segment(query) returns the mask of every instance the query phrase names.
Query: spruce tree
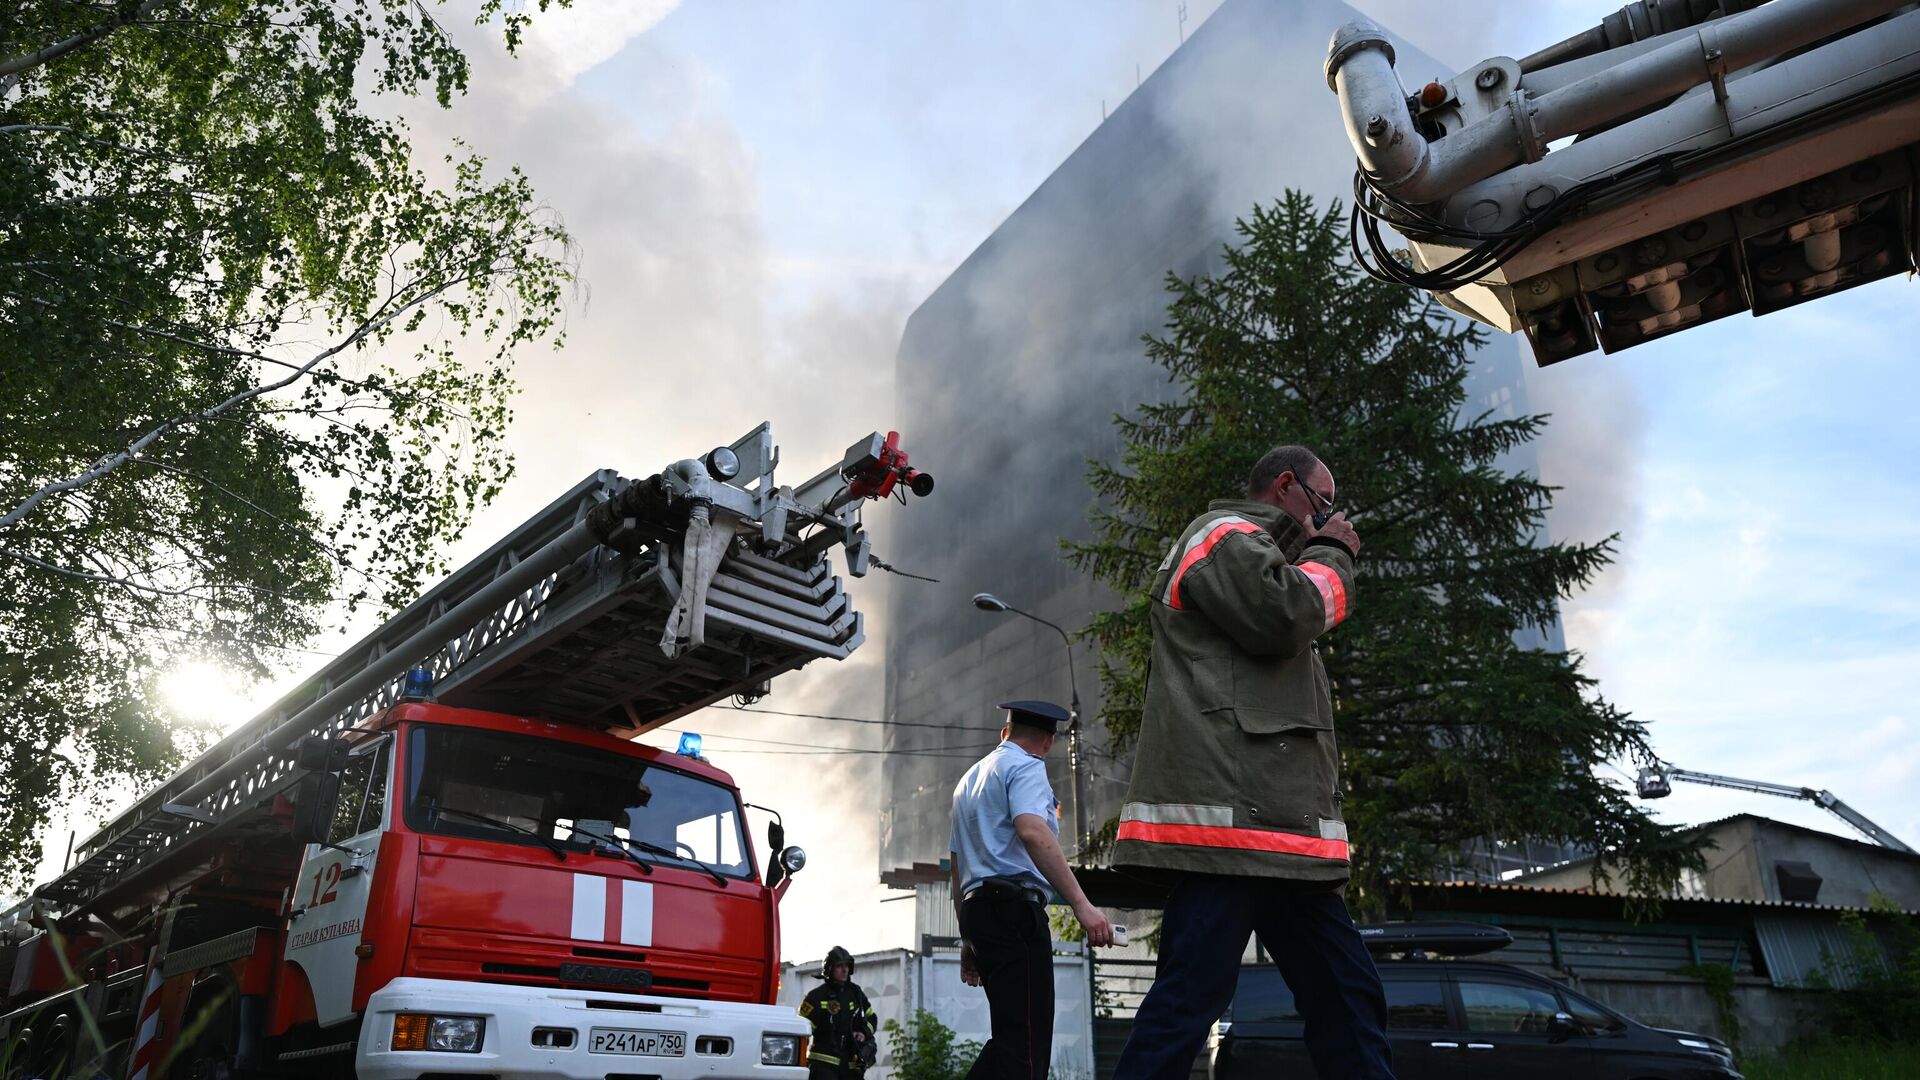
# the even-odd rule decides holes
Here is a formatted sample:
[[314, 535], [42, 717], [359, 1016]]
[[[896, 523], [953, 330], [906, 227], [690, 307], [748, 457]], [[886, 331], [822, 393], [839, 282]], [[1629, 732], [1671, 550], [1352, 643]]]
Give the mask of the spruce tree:
[[1593, 542], [1545, 541], [1544, 523], [1554, 490], [1534, 476], [1501, 467], [1502, 455], [1542, 434], [1545, 415], [1500, 416], [1469, 406], [1463, 386], [1481, 332], [1437, 307], [1427, 295], [1366, 277], [1348, 259], [1339, 204], [1321, 214], [1307, 195], [1291, 191], [1271, 207], [1255, 207], [1217, 273], [1167, 278], [1171, 301], [1163, 334], [1144, 337], [1146, 353], [1184, 393], [1115, 419], [1125, 443], [1119, 463], [1090, 462], [1095, 539], [1068, 547], [1068, 558], [1127, 600], [1122, 608], [1096, 615], [1087, 631], [1101, 648], [1105, 724], [1117, 753], [1128, 753], [1139, 731], [1150, 647], [1148, 588], [1167, 547], [1213, 498], [1242, 497], [1252, 463], [1272, 446], [1298, 442], [1318, 452], [1338, 479], [1338, 500], [1362, 537], [1352, 617], [1319, 640], [1332, 687], [1355, 866], [1350, 898], [1376, 911], [1392, 900], [1387, 884], [1432, 879], [1489, 838], [1575, 843], [1605, 854], [1601, 873], [1625, 871], [1629, 890], [1641, 896], [1661, 896], [1698, 857], [1693, 840], [1655, 822], [1595, 767], [1613, 759], [1651, 760], [1645, 725], [1604, 701], [1577, 654], [1521, 647], [1515, 636], [1555, 622], [1560, 602], [1585, 586], [1610, 562], [1617, 536]]

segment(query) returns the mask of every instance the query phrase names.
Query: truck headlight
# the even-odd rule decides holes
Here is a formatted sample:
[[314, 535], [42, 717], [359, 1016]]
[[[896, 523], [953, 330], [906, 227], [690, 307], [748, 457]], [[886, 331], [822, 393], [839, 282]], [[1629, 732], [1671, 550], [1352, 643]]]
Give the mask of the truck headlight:
[[428, 1046], [429, 1050], [460, 1052], [478, 1052], [481, 1048], [484, 1032], [484, 1020], [476, 1017], [435, 1017], [429, 1025], [428, 1036]]
[[483, 1045], [485, 1025], [484, 1018], [463, 1016], [441, 1016], [413, 1013], [401, 1013], [394, 1016], [390, 1047], [395, 1051], [479, 1052]]
[[801, 1035], [778, 1033], [762, 1033], [760, 1060], [762, 1065], [799, 1066], [806, 1063], [805, 1047], [806, 1037]]

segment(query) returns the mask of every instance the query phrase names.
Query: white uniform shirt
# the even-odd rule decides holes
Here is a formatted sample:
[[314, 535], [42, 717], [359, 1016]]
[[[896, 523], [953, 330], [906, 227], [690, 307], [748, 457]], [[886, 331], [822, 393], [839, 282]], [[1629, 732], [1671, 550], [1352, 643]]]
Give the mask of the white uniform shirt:
[[1058, 801], [1051, 790], [1044, 761], [1010, 740], [1002, 742], [965, 773], [953, 793], [950, 850], [955, 853], [962, 896], [989, 877], [1012, 878], [1047, 893], [1052, 891], [1015, 831], [1014, 819], [1021, 814], [1039, 815], [1058, 836]]

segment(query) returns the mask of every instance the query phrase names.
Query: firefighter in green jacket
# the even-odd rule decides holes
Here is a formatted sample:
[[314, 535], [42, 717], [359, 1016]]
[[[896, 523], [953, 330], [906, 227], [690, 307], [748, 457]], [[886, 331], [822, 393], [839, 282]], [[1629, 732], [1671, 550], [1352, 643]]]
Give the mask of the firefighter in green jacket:
[[875, 1059], [877, 1050], [875, 1042], [876, 1018], [870, 1003], [862, 990], [851, 981], [855, 960], [844, 947], [832, 947], [817, 976], [824, 981], [807, 994], [798, 1012], [813, 1025], [812, 1046], [809, 1053], [809, 1080], [843, 1080], [862, 1076]]
[[1318, 1076], [1388, 1080], [1392, 1077], [1382, 984], [1339, 893], [1350, 872], [1331, 696], [1317, 642], [1352, 611], [1358, 533], [1334, 508], [1337, 492], [1331, 471], [1309, 449], [1284, 445], [1264, 455], [1250, 473], [1246, 498], [1214, 501], [1171, 546], [1153, 581], [1151, 663], [1133, 772], [1113, 851], [1114, 867], [1157, 878], [1168, 887], [1155, 983], [1141, 1005], [1113, 1080], [1167, 1080], [1187, 1076], [1205, 1035], [1231, 1000], [1246, 943], [1256, 932], [1293, 992]]

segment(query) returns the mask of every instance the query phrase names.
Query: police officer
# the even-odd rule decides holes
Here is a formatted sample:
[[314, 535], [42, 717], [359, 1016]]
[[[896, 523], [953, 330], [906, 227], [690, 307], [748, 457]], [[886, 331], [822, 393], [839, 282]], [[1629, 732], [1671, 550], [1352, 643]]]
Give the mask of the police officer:
[[809, 1055], [809, 1080], [845, 1080], [861, 1076], [875, 1057], [875, 1015], [866, 994], [850, 980], [855, 966], [852, 955], [843, 947], [835, 946], [830, 950], [817, 977], [824, 981], [808, 993], [799, 1009], [801, 1015], [813, 1024], [812, 1050]]
[[1305, 1043], [1319, 1076], [1356, 1080], [1392, 1080], [1383, 987], [1339, 892], [1350, 875], [1349, 849], [1328, 680], [1315, 643], [1347, 618], [1353, 601], [1358, 534], [1334, 508], [1338, 492], [1330, 469], [1305, 447], [1281, 446], [1264, 455], [1251, 471], [1245, 499], [1216, 500], [1175, 541], [1153, 580], [1151, 665], [1129, 794], [1119, 819], [1113, 864], [1169, 884], [1155, 983], [1141, 1003], [1114, 1080], [1170, 1080], [1187, 1077], [1207, 1029], [1231, 1002], [1248, 936], [1256, 932], [1291, 989], [1305, 1024]]
[[1058, 843], [1059, 804], [1048, 782], [1044, 759], [1054, 743], [1057, 726], [1070, 715], [1058, 706], [1042, 701], [1013, 701], [998, 706], [1008, 713], [999, 745], [967, 771], [954, 790], [950, 848], [951, 884], [962, 940], [962, 979], [969, 985], [986, 987], [992, 1034], [968, 1074], [968, 1080], [1046, 1080], [1051, 1060], [1054, 1002], [1052, 938], [1045, 911], [1049, 887], [1070, 904], [1091, 945], [1112, 945], [1112, 928], [1107, 918], [1087, 900]]

